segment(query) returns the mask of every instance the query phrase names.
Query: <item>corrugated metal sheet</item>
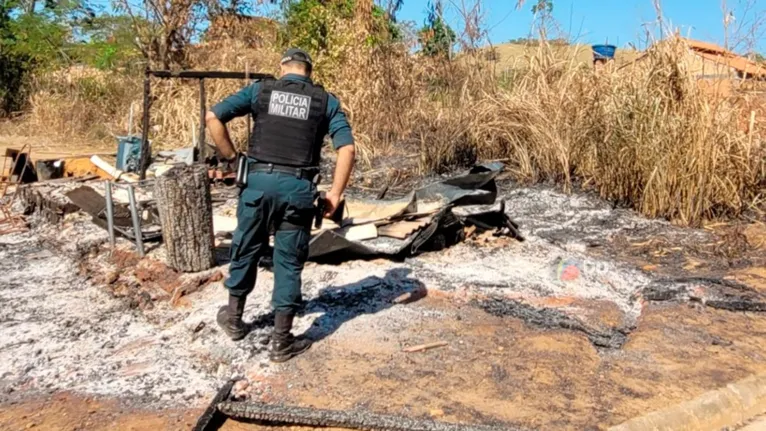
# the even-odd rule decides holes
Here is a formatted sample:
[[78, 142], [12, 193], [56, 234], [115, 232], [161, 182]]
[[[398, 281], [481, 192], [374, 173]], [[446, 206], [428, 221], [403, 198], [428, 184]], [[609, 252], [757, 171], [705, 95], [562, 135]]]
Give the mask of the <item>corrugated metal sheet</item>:
[[756, 63], [751, 61], [744, 57], [731, 54], [724, 55], [720, 54], [715, 54], [707, 52], [694, 50], [695, 54], [700, 56], [705, 59], [736, 69], [739, 72], [750, 77], [766, 78], [766, 68]]
[[679, 39], [687, 43], [693, 50], [698, 51], [707, 52], [715, 54], [728, 54], [735, 55], [724, 48], [720, 46], [711, 43], [687, 38], [679, 37]]
[[[685, 38], [679, 37], [679, 39], [685, 42], [689, 47], [692, 53], [700, 57], [701, 59], [709, 61], [728, 67], [749, 78], [766, 79], [766, 67], [734, 53], [720, 46], [711, 43]], [[646, 53], [637, 58], [634, 62], [638, 62], [646, 57]], [[703, 72], [699, 75], [710, 75], [710, 72]], [[633, 63], [627, 63], [624, 67]], [[720, 72], [715, 73], [720, 75]]]

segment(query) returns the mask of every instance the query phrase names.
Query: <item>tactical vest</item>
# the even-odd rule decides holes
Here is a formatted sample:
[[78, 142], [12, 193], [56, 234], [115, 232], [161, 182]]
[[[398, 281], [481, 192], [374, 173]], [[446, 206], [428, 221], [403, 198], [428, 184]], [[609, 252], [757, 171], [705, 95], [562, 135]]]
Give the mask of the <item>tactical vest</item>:
[[325, 123], [328, 95], [322, 86], [304, 82], [288, 80], [270, 80], [262, 82], [257, 104], [255, 120], [248, 155], [261, 162], [298, 167], [313, 167], [319, 164], [321, 148], [328, 127]]

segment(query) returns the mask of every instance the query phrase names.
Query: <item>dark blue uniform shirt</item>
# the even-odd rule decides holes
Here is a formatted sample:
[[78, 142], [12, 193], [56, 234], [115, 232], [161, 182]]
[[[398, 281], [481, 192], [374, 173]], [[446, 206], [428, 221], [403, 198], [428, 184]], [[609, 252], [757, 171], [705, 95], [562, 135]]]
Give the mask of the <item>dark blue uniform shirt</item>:
[[[221, 122], [226, 123], [234, 118], [243, 116], [248, 114], [253, 115], [252, 108], [256, 106], [261, 87], [259, 82], [255, 82], [213, 106], [212, 111]], [[341, 108], [339, 100], [333, 95], [328, 93], [328, 98], [326, 115], [327, 123], [327, 133], [331, 138], [335, 149], [354, 143], [351, 128], [347, 120], [345, 112]], [[310, 78], [294, 74], [288, 74], [280, 79], [308, 82], [312, 83]]]

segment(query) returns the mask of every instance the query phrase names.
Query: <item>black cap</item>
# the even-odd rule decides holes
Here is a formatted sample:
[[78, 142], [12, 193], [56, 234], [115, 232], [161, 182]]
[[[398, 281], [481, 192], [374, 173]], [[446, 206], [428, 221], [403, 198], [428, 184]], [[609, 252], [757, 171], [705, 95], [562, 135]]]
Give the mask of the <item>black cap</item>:
[[309, 54], [305, 51], [298, 48], [289, 48], [284, 54], [282, 58], [280, 63], [283, 64], [290, 61], [298, 61], [307, 64], [310, 69], [312, 66], [312, 60]]

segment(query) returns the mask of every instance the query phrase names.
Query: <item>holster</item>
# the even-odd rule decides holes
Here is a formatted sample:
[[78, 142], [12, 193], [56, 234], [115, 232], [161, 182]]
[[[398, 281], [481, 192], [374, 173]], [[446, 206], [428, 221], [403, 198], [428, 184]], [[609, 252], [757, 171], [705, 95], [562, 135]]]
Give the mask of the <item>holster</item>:
[[326, 206], [326, 192], [318, 192], [316, 197], [315, 214], [315, 218], [314, 225], [315, 229], [321, 229], [323, 223], [324, 213]]
[[242, 153], [238, 153], [237, 158], [236, 185], [243, 188], [247, 186], [249, 170], [248, 163], [248, 157]]

